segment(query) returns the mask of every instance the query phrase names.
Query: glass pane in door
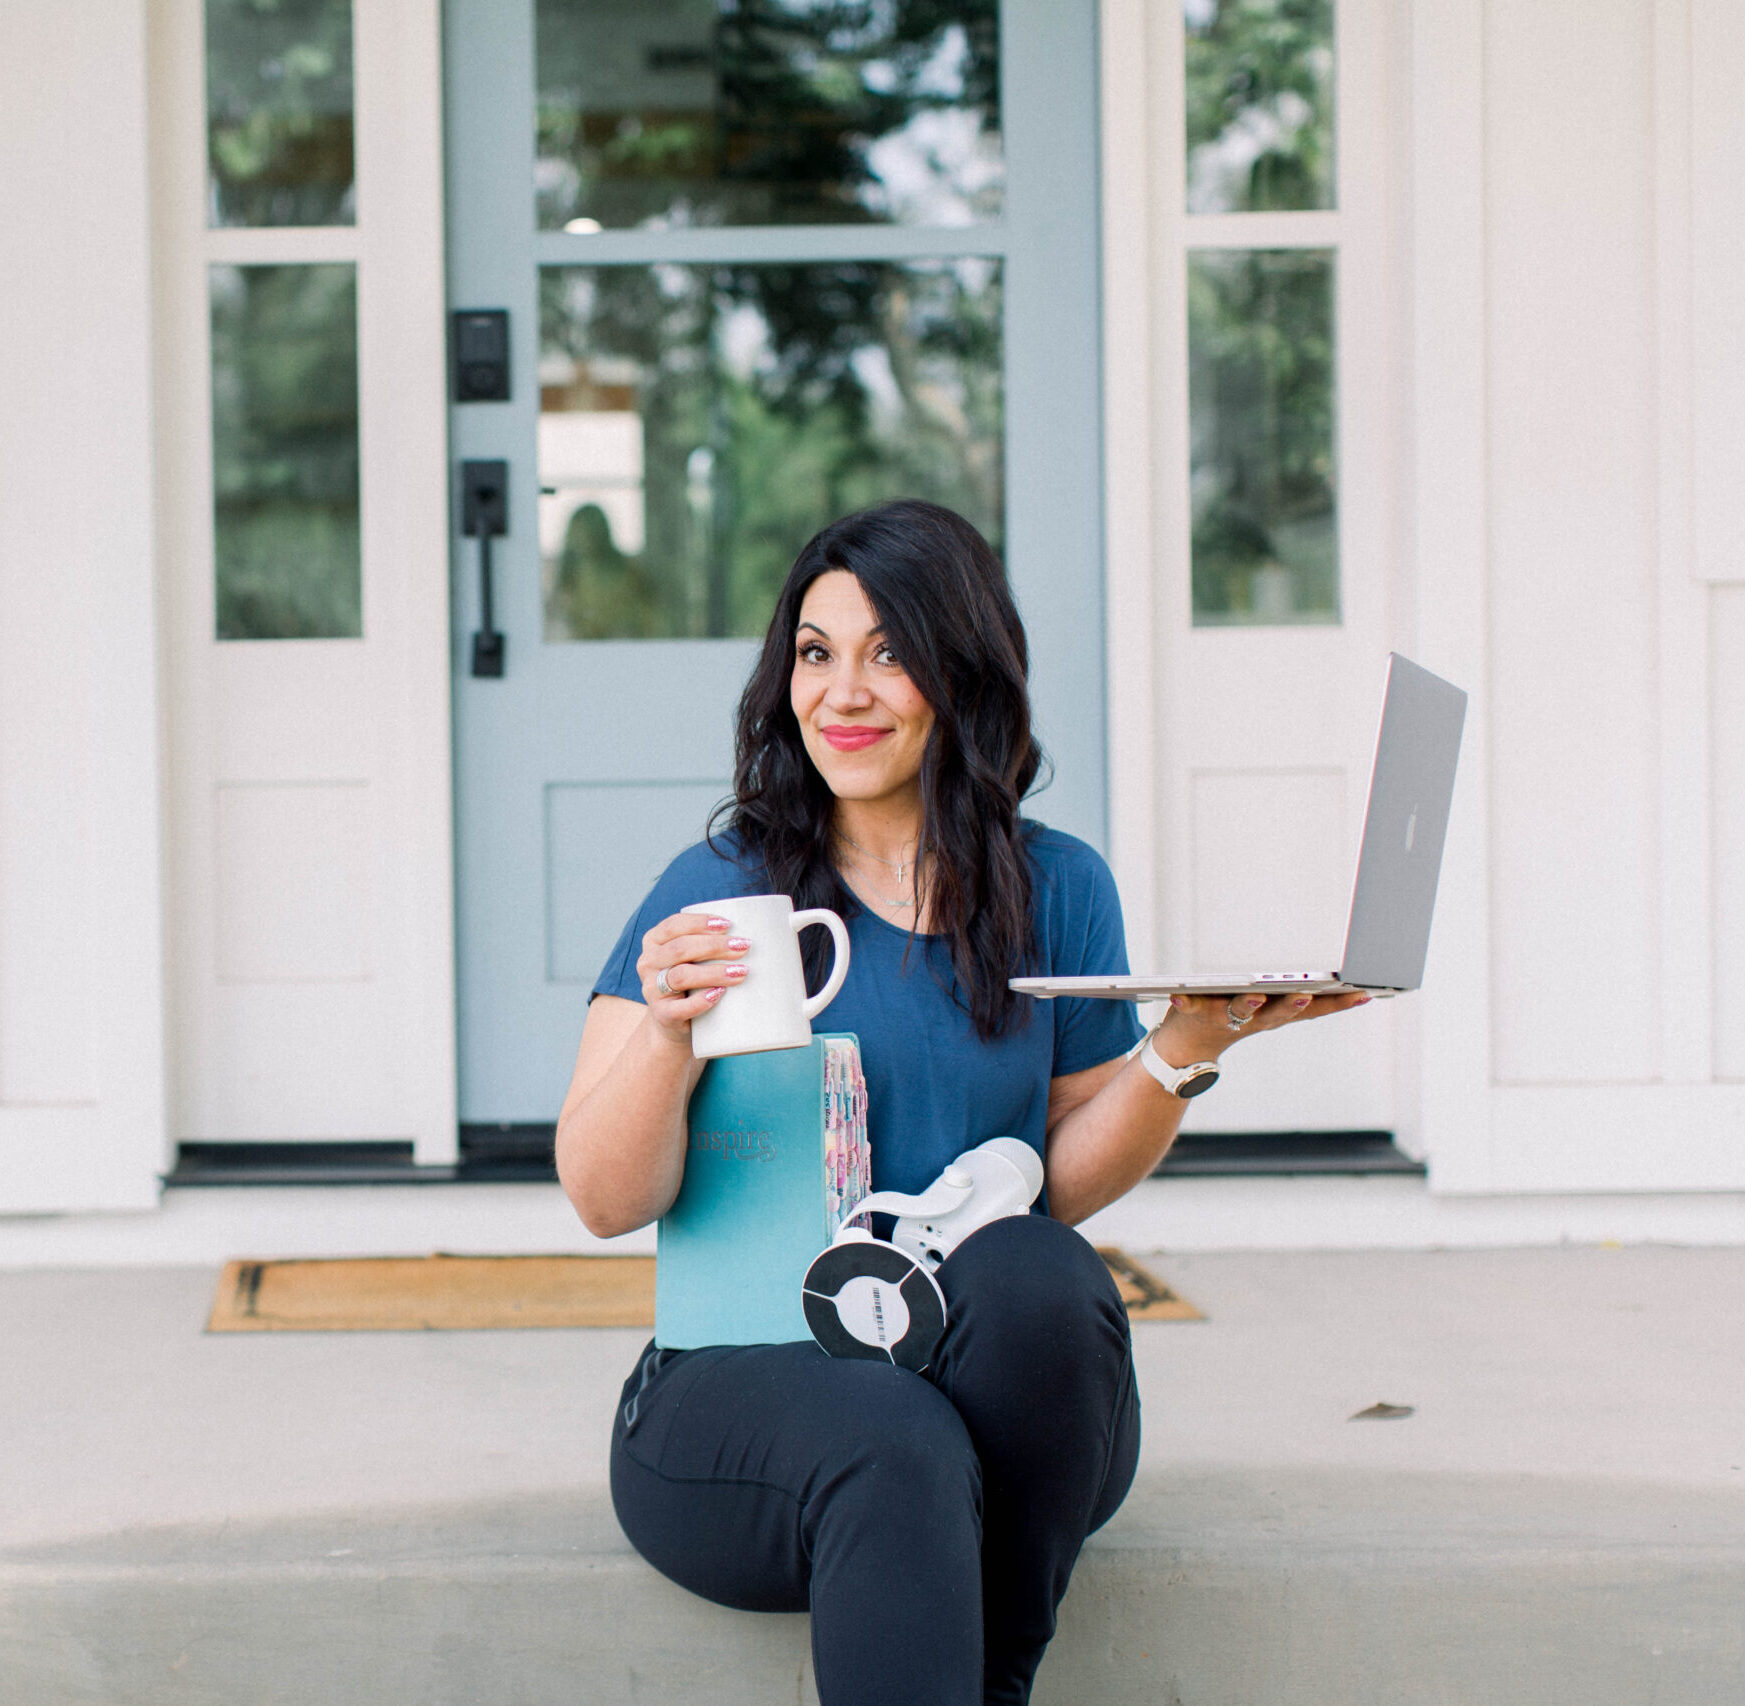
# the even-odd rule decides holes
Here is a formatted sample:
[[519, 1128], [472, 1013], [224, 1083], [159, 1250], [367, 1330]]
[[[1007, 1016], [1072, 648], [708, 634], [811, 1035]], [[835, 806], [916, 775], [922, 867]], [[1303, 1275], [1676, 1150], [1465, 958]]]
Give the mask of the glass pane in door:
[[357, 356], [356, 267], [347, 263], [276, 266], [215, 265], [209, 270], [217, 634], [218, 639], [356, 638], [362, 633]]
[[962, 225], [999, 216], [1005, 176], [1000, 117], [998, 0], [959, 0], [949, 6], [901, 0], [537, 0], [537, 204], [541, 228], [579, 231], [639, 227], [864, 223]]
[[1184, 0], [1187, 151], [1187, 211], [1200, 214], [1332, 208], [1335, 204], [1333, 107], [1335, 54], [1333, 0]]
[[205, 29], [210, 226], [214, 227], [348, 225], [355, 221], [352, 0], [205, 0]]
[[960, 510], [998, 546], [1003, 532], [1003, 418], [1000, 263], [994, 259], [741, 266], [546, 267], [541, 278], [540, 532], [547, 640], [760, 635], [794, 554], [813, 532], [841, 514], [893, 496], [921, 496]]
[[1190, 253], [1188, 268], [1193, 621], [1195, 625], [1332, 623], [1340, 617], [1336, 514], [1334, 343], [1334, 256], [1324, 250], [1221, 250]]

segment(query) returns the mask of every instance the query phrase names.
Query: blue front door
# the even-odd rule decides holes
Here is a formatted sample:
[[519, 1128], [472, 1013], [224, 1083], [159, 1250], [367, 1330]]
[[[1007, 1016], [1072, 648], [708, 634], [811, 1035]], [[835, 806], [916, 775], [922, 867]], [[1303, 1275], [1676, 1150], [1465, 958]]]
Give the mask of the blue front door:
[[[450, 305], [508, 311], [509, 399], [456, 402], [451, 422], [457, 485], [453, 593], [461, 1119], [468, 1124], [550, 1123], [563, 1099], [593, 979], [634, 903], [729, 789], [733, 709], [782, 574], [807, 536], [839, 513], [894, 495], [926, 496], [966, 512], [1002, 547], [1030, 633], [1037, 716], [1058, 775], [1033, 813], [1102, 845], [1105, 815], [1094, 52], [1091, 0], [965, 0], [948, 21], [909, 0], [866, 10], [803, 0], [448, 0], [445, 17]], [[501, 675], [473, 674], [474, 634], [483, 627], [479, 542], [461, 536], [460, 463], [507, 464], [507, 536], [490, 541], [494, 626], [504, 637]]]

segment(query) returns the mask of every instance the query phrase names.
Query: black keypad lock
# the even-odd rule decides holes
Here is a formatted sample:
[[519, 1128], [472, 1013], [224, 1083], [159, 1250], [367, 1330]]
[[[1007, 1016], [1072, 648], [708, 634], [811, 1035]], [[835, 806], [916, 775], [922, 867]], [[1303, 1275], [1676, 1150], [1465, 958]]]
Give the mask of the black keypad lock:
[[454, 391], [455, 402], [506, 401], [510, 399], [510, 366], [508, 314], [506, 310], [458, 310], [452, 315], [453, 335]]

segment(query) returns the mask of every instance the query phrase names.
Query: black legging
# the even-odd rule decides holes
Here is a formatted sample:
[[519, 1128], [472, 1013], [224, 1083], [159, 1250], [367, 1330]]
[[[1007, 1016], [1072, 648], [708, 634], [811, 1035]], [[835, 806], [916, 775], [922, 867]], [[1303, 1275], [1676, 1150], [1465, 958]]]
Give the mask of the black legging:
[[1139, 1443], [1139, 1411], [1125, 1311], [1103, 1262], [1084, 1239], [1061, 1223], [1033, 1214], [996, 1222], [968, 1239], [938, 1271], [950, 1318], [935, 1366], [923, 1377], [869, 1361], [831, 1359], [809, 1343], [646, 1352], [625, 1386], [611, 1445], [611, 1489], [621, 1525], [641, 1555], [673, 1580], [713, 1601], [746, 1610], [809, 1611], [820, 1706], [965, 1706], [1026, 1701], [1082, 1542], [1117, 1509], [1133, 1478]]

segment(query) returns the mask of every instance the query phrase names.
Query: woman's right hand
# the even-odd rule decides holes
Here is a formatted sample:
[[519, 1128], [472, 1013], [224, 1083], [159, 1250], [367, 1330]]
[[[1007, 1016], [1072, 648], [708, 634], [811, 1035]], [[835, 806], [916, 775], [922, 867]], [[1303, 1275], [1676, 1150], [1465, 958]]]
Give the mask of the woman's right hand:
[[713, 1007], [727, 989], [742, 981], [749, 971], [742, 958], [751, 946], [748, 939], [728, 935], [732, 925], [724, 917], [682, 913], [664, 919], [645, 934], [637, 968], [649, 1016], [666, 1036], [690, 1050], [690, 1022]]

